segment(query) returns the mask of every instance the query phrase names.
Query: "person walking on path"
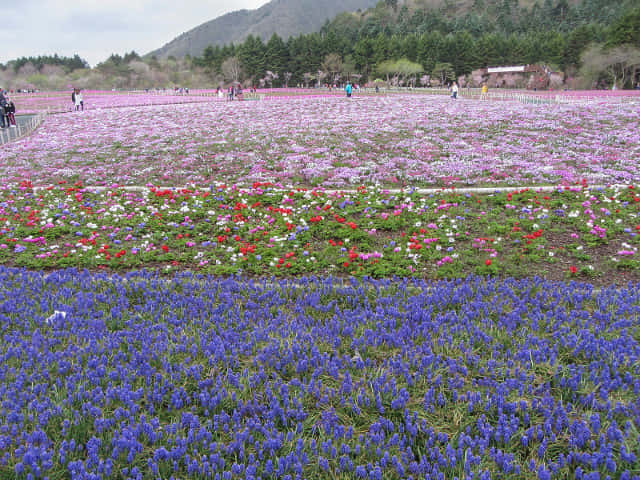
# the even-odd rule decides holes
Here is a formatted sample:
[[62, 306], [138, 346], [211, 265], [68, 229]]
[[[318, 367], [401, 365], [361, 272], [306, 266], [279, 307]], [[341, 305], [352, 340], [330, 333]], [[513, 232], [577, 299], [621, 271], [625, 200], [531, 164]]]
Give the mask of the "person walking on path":
[[481, 89], [481, 98], [482, 100], [486, 100], [488, 97], [488, 86], [486, 82], [484, 82]]
[[458, 86], [456, 81], [454, 81], [451, 87], [451, 91], [452, 93], [451, 97], [454, 99], [457, 99], [458, 90]]
[[352, 93], [352, 86], [350, 82], [348, 82], [345, 88], [346, 94], [347, 97], [350, 98]]
[[84, 106], [83, 99], [83, 95], [80, 89], [77, 89], [75, 93], [75, 110], [77, 111], [82, 110], [83, 112]]

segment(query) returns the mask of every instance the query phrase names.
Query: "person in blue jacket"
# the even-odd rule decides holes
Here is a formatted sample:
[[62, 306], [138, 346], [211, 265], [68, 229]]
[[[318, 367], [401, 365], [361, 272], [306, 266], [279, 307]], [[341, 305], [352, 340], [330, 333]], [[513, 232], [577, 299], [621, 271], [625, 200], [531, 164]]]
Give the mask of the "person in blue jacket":
[[348, 82], [345, 88], [346, 94], [346, 95], [348, 98], [351, 97], [352, 91], [352, 86], [350, 82]]

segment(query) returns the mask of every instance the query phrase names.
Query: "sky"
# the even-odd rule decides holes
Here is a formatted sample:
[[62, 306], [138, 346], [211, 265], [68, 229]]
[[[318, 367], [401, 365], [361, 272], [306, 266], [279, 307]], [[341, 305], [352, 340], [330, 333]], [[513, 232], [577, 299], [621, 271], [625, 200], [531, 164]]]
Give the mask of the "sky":
[[122, 54], [135, 50], [138, 54], [143, 55], [164, 45], [182, 33], [228, 12], [243, 9], [256, 9], [269, 0], [43, 0], [21, 0], [2, 3], [3, 21], [0, 25], [0, 64], [22, 57], [56, 54], [69, 57], [77, 54], [93, 66], [107, 59], [113, 53]]

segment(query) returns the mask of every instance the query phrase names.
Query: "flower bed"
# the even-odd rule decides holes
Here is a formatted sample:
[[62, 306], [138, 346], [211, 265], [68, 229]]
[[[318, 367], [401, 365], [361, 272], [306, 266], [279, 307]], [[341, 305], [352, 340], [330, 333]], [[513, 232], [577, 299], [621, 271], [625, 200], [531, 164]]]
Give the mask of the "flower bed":
[[510, 190], [480, 195], [450, 191], [429, 194], [416, 191], [395, 192], [361, 187], [353, 192], [277, 188], [272, 185], [257, 183], [248, 189], [224, 185], [187, 189], [146, 188], [133, 190], [120, 187], [102, 189], [65, 184], [36, 189], [29, 185], [0, 190], [0, 264], [40, 269], [65, 267], [122, 269], [153, 268], [198, 270], [206, 273], [271, 275], [329, 274], [386, 277], [394, 275], [426, 277], [463, 277], [471, 273], [522, 276], [538, 274], [552, 278], [578, 277], [602, 284], [640, 279], [639, 237], [640, 194], [633, 186], [615, 189], [591, 189], [584, 185], [539, 192], [534, 189]]
[[[208, 102], [212, 101], [211, 96], [197, 95], [179, 95], [172, 91], [152, 92], [121, 92], [87, 91], [83, 90], [84, 110], [100, 110], [108, 108], [139, 106], [164, 105], [175, 105], [187, 103]], [[73, 111], [75, 107], [71, 99], [71, 91], [66, 92], [49, 92], [26, 94], [16, 94], [11, 97], [16, 105], [17, 114], [31, 114], [45, 111], [56, 113]]]
[[47, 275], [0, 268], [2, 317], [0, 379], [3, 401], [0, 413], [0, 473], [3, 478], [179, 478], [351, 478], [390, 479], [419, 478], [638, 478], [639, 434], [640, 350], [637, 319], [639, 287], [595, 293], [589, 285], [469, 278], [463, 281], [431, 283], [416, 281], [366, 281], [303, 277], [295, 281], [226, 279], [180, 275], [170, 281], [148, 273], [132, 273], [123, 278], [66, 270]]
[[45, 124], [27, 139], [0, 149], [0, 172], [5, 183], [18, 183], [26, 179], [38, 185], [56, 183], [62, 179], [100, 185], [120, 184], [141, 185], [148, 183], [172, 186], [218, 182], [245, 184], [264, 181], [299, 186], [353, 188], [362, 184], [430, 186], [568, 184], [585, 179], [591, 184], [636, 183], [640, 181], [636, 160], [640, 157], [640, 133], [637, 128], [637, 103], [607, 103], [572, 105], [527, 105], [516, 102], [453, 101], [447, 97], [419, 95], [307, 98], [282, 97], [277, 100], [245, 102], [219, 102], [87, 111], [81, 115], [69, 114], [50, 116]]

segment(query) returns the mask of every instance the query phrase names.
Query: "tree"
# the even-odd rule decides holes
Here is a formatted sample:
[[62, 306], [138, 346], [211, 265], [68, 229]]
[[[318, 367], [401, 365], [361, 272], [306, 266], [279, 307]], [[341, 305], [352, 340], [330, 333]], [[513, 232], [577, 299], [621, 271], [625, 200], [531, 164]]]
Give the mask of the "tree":
[[293, 74], [292, 72], [284, 72], [283, 77], [285, 81], [285, 87], [286, 89], [289, 85], [289, 82]]
[[273, 34], [267, 44], [264, 59], [264, 64], [266, 68], [274, 72], [281, 73], [284, 71], [288, 62], [288, 51], [284, 42], [277, 34]]
[[634, 45], [640, 48], [640, 8], [638, 8], [623, 17], [611, 27], [608, 37], [607, 46], [611, 47], [626, 44]]
[[572, 66], [578, 68], [580, 61], [580, 57], [582, 53], [586, 48], [595, 38], [595, 34], [592, 27], [586, 25], [582, 25], [570, 32], [567, 38], [563, 61], [562, 63], [563, 69]]
[[327, 73], [330, 82], [335, 82], [339, 79], [338, 75], [342, 70], [342, 58], [336, 53], [330, 53], [324, 57], [321, 67], [322, 70]]
[[396, 61], [396, 71], [403, 81], [409, 83], [413, 86], [415, 86], [417, 75], [424, 71], [423, 67], [419, 64], [411, 61], [405, 58]]
[[238, 57], [230, 57], [223, 62], [221, 67], [223, 75], [226, 81], [239, 82], [240, 79], [243, 72], [242, 65]]
[[373, 57], [373, 41], [369, 38], [365, 37], [359, 39], [354, 48], [353, 58], [354, 60], [356, 69], [368, 76], [370, 72], [371, 64]]
[[[244, 71], [249, 78], [257, 78], [263, 75], [267, 68], [265, 61], [265, 56], [266, 48], [261, 39], [252, 35], [249, 35], [243, 44], [239, 45], [237, 53], [237, 59], [241, 62]], [[224, 59], [234, 55], [235, 54], [223, 55]]]
[[376, 72], [382, 75], [386, 75], [387, 83], [389, 83], [391, 75], [395, 74], [396, 70], [395, 66], [395, 62], [392, 60], [389, 60], [382, 62], [376, 66]]
[[636, 76], [640, 70], [640, 48], [630, 45], [622, 45], [609, 49], [605, 49], [600, 45], [593, 45], [585, 51], [581, 59], [582, 63], [582, 67], [580, 71], [584, 79], [591, 84], [605, 81], [610, 85], [623, 87], [634, 81]]
[[352, 77], [356, 75], [357, 70], [355, 66], [355, 63], [352, 56], [348, 55], [350, 56], [345, 57], [344, 61], [342, 63], [342, 67], [340, 72], [342, 76], [347, 78], [347, 80], [351, 80]]
[[315, 77], [312, 73], [308, 72], [305, 72], [303, 75], [304, 82], [305, 84], [305, 88], [308, 88], [310, 83], [315, 79]]
[[432, 71], [431, 76], [439, 79], [442, 85], [446, 85], [447, 81], [451, 80], [455, 78], [455, 72], [451, 64], [447, 62], [442, 62], [436, 64]]
[[272, 88], [274, 80], [277, 80], [279, 77], [278, 73], [267, 70], [267, 71], [264, 78], [260, 80], [260, 84], [263, 85], [266, 83], [269, 84], [269, 88]]

